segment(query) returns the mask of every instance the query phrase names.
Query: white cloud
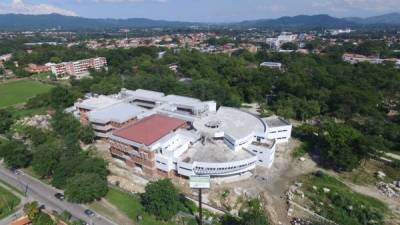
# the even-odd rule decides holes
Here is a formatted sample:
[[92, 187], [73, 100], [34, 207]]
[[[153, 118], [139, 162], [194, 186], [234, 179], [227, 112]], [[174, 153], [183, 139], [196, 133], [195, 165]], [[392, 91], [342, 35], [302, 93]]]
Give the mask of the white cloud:
[[312, 4], [313, 7], [318, 9], [327, 10], [332, 12], [341, 13], [349, 13], [357, 11], [362, 11], [373, 12], [378, 13], [386, 11], [395, 11], [400, 10], [400, 0], [315, 0]]
[[70, 16], [78, 16], [75, 12], [47, 4], [33, 4], [25, 3], [24, 0], [14, 0], [9, 4], [0, 3], [0, 13], [10, 13], [31, 14], [35, 15], [40, 14], [48, 14], [55, 13]]
[[[148, 1], [155, 2], [159, 2], [163, 3], [168, 1], [166, 0], [93, 0], [94, 2], [103, 3], [128, 3], [143, 2]], [[82, 1], [80, 0], [79, 0], [77, 1]]]

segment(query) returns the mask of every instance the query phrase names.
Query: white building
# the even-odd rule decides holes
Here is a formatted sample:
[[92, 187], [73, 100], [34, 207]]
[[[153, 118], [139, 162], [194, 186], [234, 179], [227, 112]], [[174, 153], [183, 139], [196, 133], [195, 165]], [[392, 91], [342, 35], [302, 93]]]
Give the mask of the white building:
[[267, 128], [267, 138], [270, 139], [274, 139], [279, 143], [283, 143], [288, 142], [291, 136], [292, 126], [289, 122], [281, 118], [274, 116], [266, 118], [262, 118], [262, 119], [265, 124]]
[[260, 67], [268, 67], [268, 68], [281, 70], [282, 68], [282, 63], [274, 62], [262, 62], [260, 65]]
[[297, 41], [298, 36], [299, 35], [286, 32], [282, 32], [278, 37], [274, 38], [267, 38], [265, 42], [271, 46], [271, 48], [277, 49], [281, 49], [280, 48], [284, 43], [293, 42]]
[[134, 91], [123, 89], [119, 94], [108, 96], [97, 96], [78, 102], [75, 106], [79, 110], [81, 121], [90, 121], [99, 137], [108, 138], [111, 145], [110, 152], [115, 159], [124, 161], [128, 167], [136, 167], [145, 173], [150, 175], [159, 174], [167, 176], [178, 175], [187, 177], [193, 175], [225, 176], [244, 173], [253, 169], [257, 166], [269, 168], [273, 163], [277, 144], [287, 142], [291, 134], [291, 125], [285, 120], [278, 118], [261, 118], [239, 109], [221, 106], [217, 109], [215, 101], [201, 101], [195, 98], [173, 95], [165, 95], [164, 93], [139, 89]]

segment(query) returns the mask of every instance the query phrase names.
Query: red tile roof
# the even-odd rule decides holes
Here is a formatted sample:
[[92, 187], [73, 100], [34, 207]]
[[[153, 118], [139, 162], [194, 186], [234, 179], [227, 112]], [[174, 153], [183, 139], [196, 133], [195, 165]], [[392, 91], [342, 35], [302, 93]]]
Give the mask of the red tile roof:
[[119, 130], [113, 133], [113, 135], [148, 146], [160, 139], [172, 131], [184, 125], [186, 121], [158, 114], [151, 115], [153, 116], [146, 117], [139, 121], [133, 124]]
[[27, 216], [23, 216], [25, 217], [22, 217], [10, 223], [10, 225], [27, 225], [31, 224], [31, 222]]

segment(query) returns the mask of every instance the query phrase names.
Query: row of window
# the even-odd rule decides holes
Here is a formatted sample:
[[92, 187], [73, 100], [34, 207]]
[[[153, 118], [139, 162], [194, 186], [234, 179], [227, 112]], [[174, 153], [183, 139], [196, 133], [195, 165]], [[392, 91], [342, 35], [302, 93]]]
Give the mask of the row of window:
[[201, 167], [195, 167], [196, 170], [201, 170], [205, 171], [203, 170], [210, 171], [215, 171], [215, 170], [219, 171], [223, 170], [221, 171], [227, 170], [238, 169], [249, 166], [255, 163], [256, 162], [251, 162], [249, 163], [244, 164], [237, 166], [225, 167], [217, 168], [213, 168], [205, 167], [207, 168]]

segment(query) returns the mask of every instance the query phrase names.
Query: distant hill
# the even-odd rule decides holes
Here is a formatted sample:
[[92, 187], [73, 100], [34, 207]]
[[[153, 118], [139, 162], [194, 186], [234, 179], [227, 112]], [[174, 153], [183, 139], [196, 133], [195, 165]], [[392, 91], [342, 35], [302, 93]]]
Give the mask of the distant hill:
[[345, 20], [356, 23], [360, 24], [369, 25], [377, 24], [394, 25], [399, 25], [400, 23], [400, 13], [388, 13], [390, 14], [379, 15], [381, 16], [376, 16], [365, 18], [359, 18], [355, 17], [345, 18]]
[[[0, 14], [0, 30], [22, 30], [45, 29], [50, 29], [55, 28], [65, 30], [97, 30], [121, 28], [181, 28], [193, 26], [206, 26], [205, 23], [184, 22], [176, 21], [155, 20], [142, 18], [118, 19], [97, 19], [58, 15], [60, 14], [34, 15], [12, 14]], [[226, 26], [246, 28], [247, 27], [255, 27], [277, 29], [302, 29], [325, 28], [338, 28], [377, 25], [386, 25], [390, 26], [395, 25], [400, 26], [400, 13], [391, 13], [383, 15], [366, 18], [349, 17], [351, 18], [338, 18], [323, 14], [319, 15], [302, 15], [291, 17], [283, 17], [275, 19], [267, 19], [251, 20], [234, 23], [215, 24], [212, 26]]]
[[314, 28], [321, 27], [325, 28], [340, 27], [355, 25], [357, 25], [350, 21], [343, 19], [332, 17], [328, 15], [320, 14], [322, 15], [302, 15], [291, 17], [283, 17], [276, 19], [263, 19], [259, 20], [245, 21], [238, 23], [238, 25], [243, 26], [257, 27], [286, 28]]
[[67, 16], [57, 14], [37, 15], [9, 14], [0, 14], [0, 29], [7, 30], [15, 30], [38, 29], [49, 29], [53, 28], [66, 29], [94, 29], [127, 28], [163, 27], [178, 27], [193, 26], [198, 23], [182, 22], [174, 21], [154, 20], [142, 18], [118, 19], [95, 19], [79, 17]]

